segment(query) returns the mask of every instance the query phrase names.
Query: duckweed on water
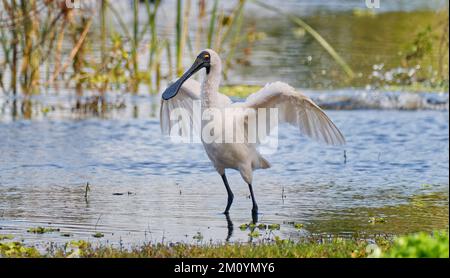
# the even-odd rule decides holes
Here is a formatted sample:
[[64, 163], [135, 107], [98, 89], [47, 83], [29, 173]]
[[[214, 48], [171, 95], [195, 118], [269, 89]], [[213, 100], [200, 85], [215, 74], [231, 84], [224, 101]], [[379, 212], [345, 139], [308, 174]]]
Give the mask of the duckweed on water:
[[268, 229], [271, 230], [280, 230], [280, 224], [270, 224], [269, 226], [268, 224]]
[[200, 242], [201, 241], [202, 241], [204, 237], [203, 236], [200, 232], [197, 232], [197, 234], [193, 236], [193, 240], [194, 239]]
[[42, 234], [47, 233], [58, 232], [61, 230], [58, 228], [48, 228], [42, 227], [38, 226], [40, 227], [32, 228], [31, 228], [26, 231], [29, 233]]
[[92, 236], [96, 238], [100, 238], [104, 237], [104, 234], [99, 232], [96, 233], [92, 235]]
[[14, 236], [10, 235], [0, 235], [0, 241], [5, 240], [10, 240], [14, 238]]
[[247, 235], [251, 238], [257, 238], [261, 235], [260, 234], [258, 230], [254, 230], [252, 231]]
[[267, 225], [262, 223], [258, 225], [258, 229], [263, 230], [267, 229]]
[[257, 228], [260, 230], [264, 230], [268, 229], [271, 230], [279, 230], [280, 228], [280, 224], [267, 224], [261, 223], [257, 225], [253, 223], [249, 223], [249, 224], [244, 223], [239, 226], [240, 231], [253, 230], [256, 228]]

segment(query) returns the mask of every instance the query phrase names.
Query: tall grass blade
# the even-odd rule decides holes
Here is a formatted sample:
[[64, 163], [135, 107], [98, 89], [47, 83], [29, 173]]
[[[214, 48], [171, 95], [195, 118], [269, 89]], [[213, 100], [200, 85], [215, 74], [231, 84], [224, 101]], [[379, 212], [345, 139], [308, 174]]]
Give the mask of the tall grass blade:
[[325, 39], [321, 35], [305, 22], [301, 19], [299, 17], [288, 14], [284, 12], [280, 9], [272, 5], [266, 4], [259, 0], [252, 0], [255, 4], [261, 7], [274, 12], [287, 18], [294, 23], [301, 27], [313, 37], [332, 57], [342, 68], [345, 71], [349, 78], [353, 79], [355, 75], [353, 71], [350, 67], [344, 60]]

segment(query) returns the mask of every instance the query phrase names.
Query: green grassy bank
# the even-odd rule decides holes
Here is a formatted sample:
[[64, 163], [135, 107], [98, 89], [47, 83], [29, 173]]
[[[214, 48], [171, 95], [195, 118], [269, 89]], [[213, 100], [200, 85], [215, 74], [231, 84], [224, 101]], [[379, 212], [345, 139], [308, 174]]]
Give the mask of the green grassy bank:
[[206, 257], [235, 258], [313, 258], [320, 257], [343, 258], [390, 257], [401, 258], [414, 257], [449, 258], [449, 235], [448, 230], [430, 233], [420, 233], [387, 239], [383, 237], [379, 237], [372, 240], [335, 238], [330, 240], [309, 239], [296, 242], [286, 240], [276, 239], [268, 243], [236, 243], [199, 245], [191, 244], [147, 244], [126, 249], [113, 247], [107, 245], [95, 246], [85, 241], [71, 241], [63, 246], [49, 248], [44, 252], [40, 252], [36, 247], [27, 246], [20, 242], [15, 242], [11, 236], [0, 236], [0, 257], [6, 258], [27, 257], [76, 258], [80, 257], [89, 258], [198, 258]]

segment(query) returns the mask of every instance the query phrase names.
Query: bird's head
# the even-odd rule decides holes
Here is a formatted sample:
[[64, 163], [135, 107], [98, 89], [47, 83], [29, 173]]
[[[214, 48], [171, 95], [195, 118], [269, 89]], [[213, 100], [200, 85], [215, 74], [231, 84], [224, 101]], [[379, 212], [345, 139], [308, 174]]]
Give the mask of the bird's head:
[[220, 69], [221, 65], [221, 61], [219, 55], [213, 50], [209, 49], [205, 49], [199, 54], [191, 67], [175, 82], [166, 89], [162, 95], [163, 100], [168, 100], [176, 96], [182, 86], [184, 82], [201, 69], [204, 68], [206, 69], [206, 74], [209, 75], [212, 69]]

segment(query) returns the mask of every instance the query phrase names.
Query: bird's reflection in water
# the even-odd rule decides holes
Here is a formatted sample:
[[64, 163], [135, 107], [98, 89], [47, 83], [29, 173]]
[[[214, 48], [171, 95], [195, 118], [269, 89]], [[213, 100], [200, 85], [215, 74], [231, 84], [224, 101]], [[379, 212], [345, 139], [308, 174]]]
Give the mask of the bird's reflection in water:
[[[226, 242], [230, 242], [229, 241], [233, 234], [234, 226], [232, 221], [228, 213], [225, 214], [226, 219], [228, 232], [227, 233]], [[252, 222], [253, 224], [257, 224], [258, 220], [258, 213], [253, 211], [252, 212]]]
[[230, 217], [228, 213], [225, 214], [225, 215], [227, 223], [228, 233], [227, 232], [226, 242], [228, 242], [233, 234], [234, 227]]
[[258, 220], [258, 211], [256, 210], [257, 211], [252, 210], [252, 220], [253, 224], [257, 224]]

